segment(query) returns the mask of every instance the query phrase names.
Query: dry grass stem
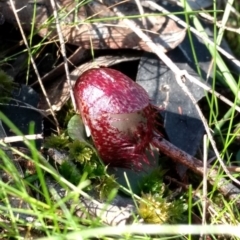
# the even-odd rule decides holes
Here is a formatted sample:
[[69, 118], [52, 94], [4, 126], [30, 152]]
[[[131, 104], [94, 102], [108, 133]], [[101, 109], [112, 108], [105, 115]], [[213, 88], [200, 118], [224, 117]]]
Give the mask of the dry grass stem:
[[167, 14], [167, 16], [182, 26], [189, 29], [194, 34], [202, 39], [212, 46], [216, 47], [217, 50], [227, 58], [233, 62], [236, 66], [240, 67], [240, 61], [235, 58], [221, 47], [217, 45], [212, 41], [208, 38], [204, 36], [198, 31], [194, 28], [186, 24], [186, 23], [176, 16], [172, 14], [164, 8], [161, 6], [152, 1], [145, 0], [147, 1], [142, 1], [142, 5], [150, 8], [154, 10], [157, 10], [165, 14]]
[[[192, 156], [178, 148], [177, 147], [166, 140], [162, 138], [154, 138], [152, 142], [156, 145], [158, 145], [161, 152], [175, 161], [180, 163], [186, 166], [194, 172], [202, 176], [203, 176], [204, 173], [202, 161]], [[225, 196], [232, 200], [234, 200], [237, 205], [240, 206], [240, 189], [239, 189], [234, 185], [224, 178], [220, 178], [217, 170], [210, 166], [209, 165], [207, 169], [208, 173], [208, 179], [210, 183], [214, 186], [216, 186], [219, 191]]]
[[213, 95], [218, 98], [229, 106], [231, 107], [235, 107], [233, 108], [240, 113], [240, 107], [222, 95], [216, 91], [214, 90], [203, 82], [200, 81], [191, 75], [190, 75], [187, 73], [186, 72], [188, 80], [194, 83]]
[[[140, 0], [135, 0], [137, 7], [139, 11], [140, 15], [144, 15], [144, 10], [142, 5], [141, 4]], [[142, 17], [142, 23], [143, 27], [147, 30], [147, 22], [145, 17]]]
[[18, 142], [20, 141], [31, 140], [43, 139], [43, 136], [40, 134], [34, 134], [32, 135], [16, 136], [9, 137], [5, 137], [0, 139], [0, 143], [7, 143], [5, 144], [9, 143]]
[[[45, 97], [51, 113], [55, 122], [58, 133], [60, 134], [60, 130], [58, 121], [55, 114], [53, 110], [50, 102], [46, 92], [45, 88], [43, 84], [36, 64], [30, 50], [29, 45], [26, 38], [25, 34], [21, 25], [20, 19], [19, 19], [16, 8], [15, 7], [15, 3], [14, 5], [13, 0], [10, 0], [10, 3], [13, 10], [14, 15], [16, 20], [23, 39], [23, 40], [28, 52], [32, 65], [35, 72], [40, 85], [42, 91]], [[20, 11], [19, 9], [18, 11]]]
[[66, 49], [64, 40], [62, 32], [59, 21], [57, 8], [55, 0], [50, 0], [52, 8], [53, 8], [53, 15], [56, 22], [56, 27], [58, 35], [61, 48], [61, 51], [63, 59], [64, 65], [67, 81], [69, 85], [69, 89], [70, 95], [74, 109], [75, 111], [76, 109], [76, 105], [73, 92], [73, 87], [71, 83], [70, 74], [68, 64], [68, 60], [66, 54]]
[[206, 223], [207, 205], [207, 184], [208, 174], [208, 170], [207, 168], [208, 164], [207, 160], [208, 156], [207, 151], [208, 153], [207, 141], [207, 137], [208, 136], [204, 135], [203, 140], [203, 182], [202, 191], [203, 189], [202, 198], [202, 207], [203, 211], [202, 216], [202, 225], [205, 225]]

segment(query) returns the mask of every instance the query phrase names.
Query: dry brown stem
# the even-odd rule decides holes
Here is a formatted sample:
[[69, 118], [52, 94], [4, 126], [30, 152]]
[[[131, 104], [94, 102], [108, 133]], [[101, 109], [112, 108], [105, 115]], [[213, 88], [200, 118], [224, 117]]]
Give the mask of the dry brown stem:
[[[161, 152], [175, 161], [180, 163], [186, 166], [194, 172], [202, 176], [204, 175], [204, 170], [202, 161], [192, 156], [181, 150], [166, 140], [162, 138], [154, 138], [153, 140], [153, 144], [158, 147]], [[227, 180], [225, 178], [219, 177], [219, 174], [217, 170], [210, 166], [208, 166], [207, 170], [208, 174], [207, 178], [210, 183], [214, 186], [216, 186], [223, 195], [229, 197], [230, 199], [235, 201], [238, 206], [240, 206], [240, 190], [235, 186]]]

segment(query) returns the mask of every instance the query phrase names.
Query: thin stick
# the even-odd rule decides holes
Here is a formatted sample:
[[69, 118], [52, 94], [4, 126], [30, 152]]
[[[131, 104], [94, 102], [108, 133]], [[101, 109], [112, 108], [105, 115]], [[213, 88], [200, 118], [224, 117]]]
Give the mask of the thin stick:
[[202, 82], [197, 79], [191, 75], [188, 74], [188, 80], [192, 82], [201, 87], [208, 92], [214, 95], [229, 106], [234, 108], [236, 111], [240, 112], [240, 107], [235, 104], [231, 101], [216, 91], [211, 89], [209, 86]]
[[164, 8], [152, 1], [147, 1], [141, 1], [141, 3], [142, 5], [154, 10], [157, 10], [165, 14], [170, 18], [182, 26], [189, 29], [190, 31], [208, 43], [212, 46], [216, 47], [217, 50], [234, 63], [238, 66], [240, 67], [240, 61], [235, 58], [221, 47], [217, 45], [212, 41], [208, 38], [204, 36], [200, 33], [194, 28], [186, 24], [186, 23], [176, 16], [172, 14]]
[[76, 111], [76, 105], [73, 92], [73, 87], [71, 83], [70, 74], [68, 64], [68, 60], [66, 54], [65, 42], [64, 41], [62, 32], [59, 21], [58, 15], [57, 8], [55, 0], [50, 0], [53, 11], [53, 15], [56, 23], [56, 27], [58, 35], [61, 48], [61, 51], [63, 59], [66, 76], [69, 87], [70, 96], [71, 98], [74, 110]]
[[[224, 30], [225, 30], [239, 34], [240, 34], [240, 28], [236, 28], [225, 26], [227, 25], [222, 24], [222, 21], [215, 21], [214, 16], [213, 18], [210, 14], [202, 12], [198, 14], [203, 18], [204, 21], [205, 19], [205, 22], [208, 22], [212, 24], [216, 24], [216, 26]], [[232, 8], [232, 6], [229, 7]]]
[[40, 134], [35, 134], [31, 135], [17, 136], [8, 137], [0, 138], [0, 143], [6, 143], [21, 142], [19, 141], [24, 142], [26, 140], [32, 140], [43, 139], [43, 136]]
[[[163, 138], [158, 136], [157, 136], [152, 139], [152, 144], [158, 148], [160, 152], [177, 162], [179, 162], [184, 165], [186, 166], [194, 172], [202, 176], [203, 176], [204, 172], [202, 161], [192, 156], [178, 148], [174, 145]], [[227, 180], [224, 178], [220, 178], [219, 175], [218, 171], [214, 169], [210, 166], [208, 165], [207, 169], [208, 173], [208, 179], [210, 183], [214, 186], [217, 186], [218, 190], [225, 196], [229, 197], [230, 199], [235, 201], [238, 206], [240, 206], [240, 189], [239, 189]]]
[[[144, 15], [144, 11], [143, 7], [140, 2], [140, 0], [135, 0], [137, 7], [139, 11], [140, 15]], [[142, 22], [143, 26], [147, 31], [147, 22], [145, 17], [142, 17]]]
[[207, 161], [207, 137], [208, 136], [204, 135], [203, 142], [203, 168], [204, 166], [203, 173], [203, 187], [202, 202], [202, 210], [203, 208], [202, 217], [202, 225], [206, 225], [206, 221], [207, 205], [207, 180], [208, 176], [207, 165], [208, 164]]
[[35, 72], [40, 85], [42, 91], [49, 107], [54, 120], [56, 125], [57, 130], [60, 134], [60, 130], [58, 121], [54, 112], [52, 108], [51, 103], [47, 95], [47, 93], [43, 84], [38, 70], [35, 62], [32, 56], [31, 51], [30, 49], [26, 38], [22, 27], [21, 24], [20, 20], [18, 16], [17, 11], [13, 2], [13, 0], [10, 0], [10, 3], [19, 28], [25, 45], [27, 49], [28, 53], [30, 57], [31, 62]]

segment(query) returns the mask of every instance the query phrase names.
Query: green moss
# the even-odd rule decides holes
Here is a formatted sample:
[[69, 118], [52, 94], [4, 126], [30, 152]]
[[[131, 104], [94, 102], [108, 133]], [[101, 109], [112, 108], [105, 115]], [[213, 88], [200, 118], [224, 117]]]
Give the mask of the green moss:
[[0, 70], [0, 101], [1, 103], [9, 101], [9, 99], [12, 93], [13, 88], [14, 90], [15, 83], [13, 81], [12, 77], [6, 74], [4, 71]]
[[167, 170], [163, 170], [159, 168], [157, 169], [156, 169], [150, 174], [143, 178], [143, 179], [140, 184], [140, 189], [141, 187], [142, 192], [147, 193], [153, 193], [151, 194], [162, 192], [163, 184], [163, 177]]
[[163, 177], [167, 171], [160, 168], [155, 170], [150, 174], [143, 179], [141, 183], [142, 195], [142, 200], [139, 201], [139, 215], [143, 218], [145, 222], [150, 223], [156, 223], [160, 224], [169, 223], [181, 223], [186, 222], [186, 217], [185, 213], [187, 209], [187, 205], [185, 202], [185, 195], [180, 195], [176, 198], [172, 192], [168, 187], [163, 181]]
[[103, 176], [98, 178], [99, 183], [96, 187], [98, 193], [99, 191], [99, 196], [101, 200], [108, 199], [113, 191], [115, 190], [117, 191], [119, 187], [114, 176], [114, 175], [109, 176], [103, 175]]
[[82, 174], [75, 164], [71, 161], [66, 160], [60, 165], [59, 170], [59, 171], [67, 180], [76, 185], [79, 184]]
[[76, 114], [73, 108], [71, 100], [70, 100], [65, 104], [64, 105], [58, 113], [57, 111], [57, 118], [63, 128], [66, 128], [69, 122], [73, 115], [74, 116]]
[[92, 148], [88, 147], [90, 146], [86, 144], [86, 143], [76, 140], [71, 143], [69, 143], [69, 149], [70, 159], [74, 159], [74, 161], [79, 162], [81, 164], [88, 163], [86, 162], [90, 161], [93, 156], [94, 153]]
[[47, 148], [53, 148], [61, 150], [69, 148], [68, 147], [69, 143], [69, 139], [65, 134], [61, 134], [60, 136], [53, 135], [47, 138], [46, 139], [44, 145]]
[[186, 217], [184, 213], [187, 209], [187, 205], [185, 202], [183, 197], [180, 198], [176, 200], [170, 201], [169, 201], [160, 194], [142, 194], [142, 199], [139, 203], [139, 215], [143, 218], [145, 222], [150, 223], [166, 224], [165, 223], [171, 224], [178, 223], [182, 223], [186, 222]]

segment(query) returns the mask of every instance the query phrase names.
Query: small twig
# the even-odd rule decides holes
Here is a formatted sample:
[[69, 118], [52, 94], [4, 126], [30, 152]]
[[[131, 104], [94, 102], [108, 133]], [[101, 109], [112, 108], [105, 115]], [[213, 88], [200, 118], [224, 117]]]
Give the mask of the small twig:
[[40, 134], [34, 134], [32, 135], [16, 136], [8, 137], [0, 138], [0, 143], [10, 143], [22, 141], [24, 142], [26, 140], [32, 140], [43, 139], [43, 136]]
[[227, 167], [227, 169], [231, 172], [240, 173], [240, 167], [236, 166], [230, 166], [232, 167]]
[[[235, 14], [235, 16], [239, 18], [240, 16], [240, 12], [239, 14], [238, 10], [237, 10], [232, 6], [228, 6], [231, 8], [231, 12]], [[227, 5], [228, 4], [228, 0], [224, 0], [224, 4]]]
[[204, 36], [200, 33], [194, 28], [190, 26], [185, 22], [176, 16], [172, 14], [164, 8], [152, 1], [144, 0], [145, 1], [141, 1], [141, 3], [142, 5], [150, 8], [150, 9], [157, 10], [165, 14], [170, 18], [182, 26], [189, 29], [194, 34], [202, 39], [212, 46], [216, 47], [217, 50], [226, 57], [238, 66], [240, 67], [240, 61], [235, 58], [221, 47], [217, 45], [212, 41], [208, 38]]
[[[80, 46], [68, 57], [68, 62], [72, 67], [77, 68], [77, 65], [85, 59], [86, 59], [87, 51], [88, 50], [84, 49]], [[42, 77], [42, 81], [45, 82], [50, 81], [58, 76], [63, 74], [65, 70], [63, 61], [53, 69], [48, 72]], [[37, 83], [37, 81], [30, 85], [31, 87], [36, 85]]]
[[49, 99], [46, 92], [45, 88], [43, 84], [36, 64], [31, 53], [31, 51], [29, 47], [29, 45], [26, 38], [22, 27], [21, 24], [20, 20], [18, 16], [17, 11], [13, 2], [13, 0], [10, 0], [10, 3], [16, 20], [19, 28], [25, 45], [27, 49], [28, 53], [29, 54], [32, 65], [35, 72], [41, 88], [43, 93], [45, 97], [51, 113], [55, 122], [57, 130], [60, 134], [60, 130], [58, 121], [55, 114], [53, 110]]
[[[210, 214], [214, 217], [219, 217], [219, 212], [222, 210], [216, 204], [211, 201], [211, 199], [207, 198], [205, 199], [206, 203], [206, 208]], [[170, 181], [175, 183], [175, 184], [180, 186], [186, 190], [190, 189], [189, 188], [189, 185], [183, 183], [178, 181], [175, 179], [168, 176], [165, 177], [165, 178]], [[193, 195], [193, 199], [195, 203], [197, 202], [201, 202], [203, 195], [202, 197], [202, 192], [198, 190], [194, 190]], [[230, 213], [224, 212], [223, 215], [220, 220], [222, 224], [226, 224], [230, 221], [226, 221], [226, 219], [230, 219], [231, 217]]]
[[[218, 218], [220, 221], [219, 224], [226, 224], [230, 222], [226, 220], [232, 219], [231, 218], [231, 214], [230, 214], [227, 212], [226, 211], [222, 212], [222, 217], [219, 219], [219, 212], [223, 211], [222, 210], [221, 207], [220, 207], [210, 199], [208, 198], [207, 197], [206, 202], [208, 213], [209, 214], [211, 214], [213, 220], [214, 219]], [[200, 191], [195, 191], [193, 196], [196, 200], [197, 201], [201, 201], [202, 197], [202, 195]]]
[[[139, 11], [140, 15], [144, 15], [144, 10], [140, 2], [140, 0], [135, 0], [137, 7]], [[142, 22], [143, 26], [147, 31], [147, 22], [145, 17], [142, 17]]]
[[197, 79], [191, 75], [188, 74], [188, 79], [189, 81], [194, 83], [202, 88], [208, 92], [212, 94], [228, 105], [228, 106], [233, 107], [234, 107], [234, 109], [240, 113], [240, 107], [235, 104], [231, 101], [216, 91], [211, 89], [209, 86]]
[[204, 135], [203, 142], [203, 185], [202, 204], [203, 211], [202, 216], [202, 225], [205, 225], [206, 223], [207, 203], [207, 183], [208, 173], [207, 169], [208, 161], [207, 163], [208, 158], [207, 149], [207, 137], [208, 136]]
[[11, 100], [17, 102], [15, 103], [0, 103], [0, 106], [19, 107], [17, 108], [27, 109], [37, 112], [47, 119], [48, 121], [54, 125], [55, 124], [53, 120], [50, 118], [48, 116], [45, 112], [46, 111], [37, 108], [27, 103], [14, 98], [11, 98]]
[[229, 27], [223, 24], [222, 23], [221, 21], [217, 21], [209, 14], [202, 12], [204, 13], [199, 13], [199, 15], [204, 19], [202, 20], [206, 20], [206, 22], [208, 22], [212, 24], [216, 24], [216, 26], [222, 29], [232, 32], [239, 34], [240, 34], [240, 28], [237, 28]]
[[[163, 138], [158, 136], [157, 136], [153, 138], [152, 143], [153, 145], [158, 147], [160, 152], [165, 155], [172, 159], [176, 162], [180, 162], [182, 164], [186, 166], [194, 172], [203, 176], [204, 172], [203, 166], [202, 165], [202, 161], [192, 156], [178, 148], [174, 145]], [[208, 173], [208, 179], [209, 181], [212, 185], [217, 187], [220, 192], [225, 196], [229, 197], [230, 199], [235, 201], [238, 206], [240, 206], [240, 200], [239, 196], [240, 192], [240, 189], [239, 189], [227, 180], [224, 178], [220, 178], [219, 175], [218, 171], [214, 169], [210, 166], [208, 165], [207, 169]]]
[[55, 19], [57, 32], [58, 34], [60, 44], [61, 48], [61, 51], [63, 59], [66, 75], [67, 81], [69, 85], [70, 96], [71, 98], [74, 110], [76, 110], [76, 106], [73, 92], [73, 88], [71, 82], [69, 69], [68, 64], [68, 60], [66, 54], [65, 42], [64, 41], [62, 32], [59, 21], [58, 15], [57, 8], [55, 0], [49, 0], [51, 1], [51, 5], [53, 10], [53, 15]]

